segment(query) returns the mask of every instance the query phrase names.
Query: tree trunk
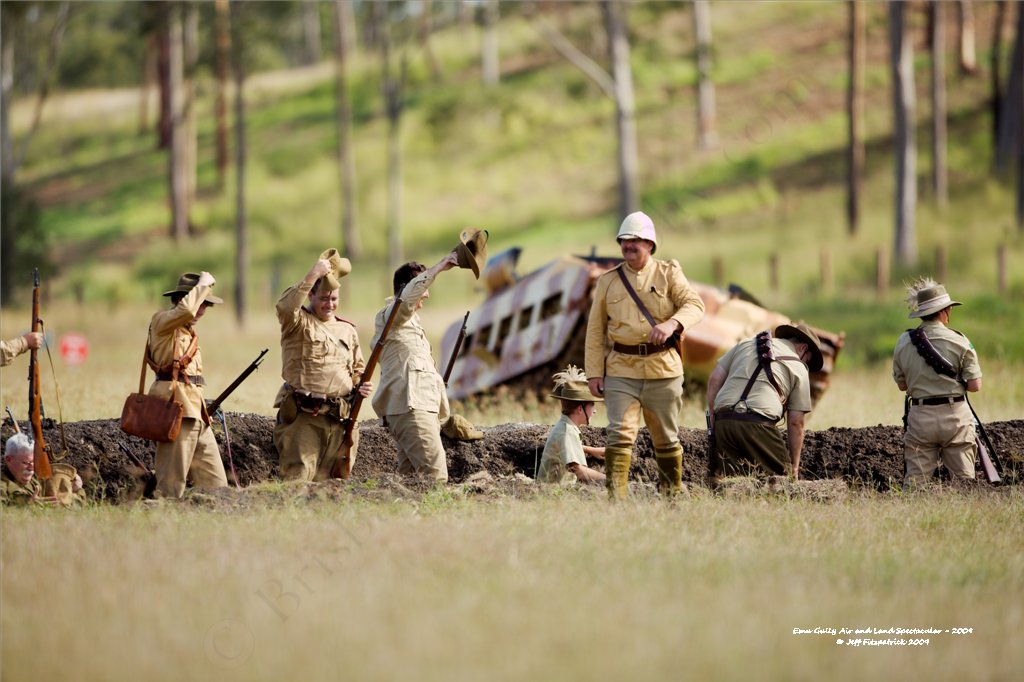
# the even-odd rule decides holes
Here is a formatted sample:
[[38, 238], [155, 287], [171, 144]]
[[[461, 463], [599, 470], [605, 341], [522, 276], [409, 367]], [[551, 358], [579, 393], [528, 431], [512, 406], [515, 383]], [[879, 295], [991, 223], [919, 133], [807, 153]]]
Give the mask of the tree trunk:
[[959, 67], [961, 75], [974, 75], [977, 71], [977, 61], [975, 43], [975, 24], [973, 8], [973, 0], [959, 0], [957, 4], [958, 12], [958, 34], [959, 56]]
[[916, 261], [915, 213], [916, 205], [916, 148], [914, 131], [914, 114], [915, 98], [912, 44], [906, 28], [906, 3], [901, 0], [895, 0], [888, 5], [893, 89], [895, 180], [895, 257], [901, 265], [913, 265]]
[[624, 11], [617, 0], [603, 0], [602, 5], [609, 41], [612, 65], [612, 77], [614, 85], [618, 142], [619, 194], [621, 215], [625, 216], [639, 209], [638, 186], [638, 156], [633, 83], [630, 62], [630, 49]]
[[245, 189], [246, 157], [247, 152], [246, 141], [244, 88], [245, 80], [245, 72], [243, 62], [243, 37], [242, 24], [240, 20], [244, 7], [244, 3], [231, 3], [231, 23], [233, 31], [231, 38], [232, 66], [234, 78], [235, 98], [235, 153], [236, 175], [236, 279], [234, 292], [236, 321], [240, 328], [244, 327], [246, 318], [246, 297], [249, 265]]
[[[397, 79], [392, 72], [391, 61], [391, 33], [386, 10], [377, 12], [378, 27], [377, 36], [379, 41], [382, 67], [382, 80], [388, 125], [387, 136], [387, 181], [388, 189], [387, 210], [388, 264], [390, 271], [396, 269], [403, 259], [401, 212], [402, 201], [401, 154], [402, 76], [404, 76], [404, 68]], [[381, 10], [381, 3], [377, 2], [376, 7]]]
[[16, 27], [10, 14], [5, 14], [0, 25], [1, 36], [0, 41], [0, 176], [2, 184], [5, 189], [13, 186], [15, 174], [14, 157], [9, 117], [10, 102], [13, 95], [13, 85], [14, 61], [15, 57], [13, 35]]
[[848, 132], [848, 181], [847, 210], [848, 232], [852, 236], [858, 233], [860, 216], [859, 206], [865, 154], [864, 143], [864, 113], [863, 88], [865, 53], [864, 36], [864, 5], [862, 0], [848, 0], [849, 20], [848, 49], [849, 75], [847, 94]]
[[311, 65], [319, 62], [322, 54], [320, 8], [318, 0], [302, 0], [302, 19], [304, 43], [304, 61], [306, 65]]
[[1012, 166], [1024, 132], [1022, 121], [1024, 117], [1024, 58], [1024, 4], [1018, 4], [1015, 25], [1015, 39], [1005, 93], [1000, 116], [1000, 127], [997, 144], [996, 165], [998, 171], [1003, 172]]
[[215, 104], [217, 189], [222, 190], [225, 185], [229, 154], [228, 149], [227, 94], [231, 44], [231, 28], [229, 0], [215, 0], [216, 19], [215, 24], [215, 61], [216, 83]]
[[500, 77], [500, 70], [497, 29], [499, 14], [498, 0], [485, 0], [483, 7], [483, 24], [481, 48], [482, 79], [485, 86], [494, 86], [498, 84]]
[[947, 104], [945, 82], [945, 26], [943, 9], [941, 0], [932, 0], [929, 6], [930, 11], [932, 80], [931, 87], [932, 121], [932, 188], [937, 206], [941, 209], [945, 209], [948, 202], [948, 185], [946, 160], [947, 150]]
[[711, 78], [712, 60], [712, 41], [710, 7], [708, 0], [693, 0], [693, 15], [696, 43], [697, 93], [697, 109], [698, 147], [703, 150], [717, 147], [718, 141], [716, 122], [715, 88]]
[[336, 109], [338, 136], [338, 156], [340, 176], [341, 204], [341, 233], [342, 237], [341, 254], [351, 258], [357, 258], [362, 255], [361, 245], [355, 223], [355, 166], [351, 143], [352, 131], [352, 121], [350, 99], [347, 82], [347, 57], [350, 30], [346, 21], [350, 16], [343, 5], [348, 4], [348, 0], [335, 0]]
[[1005, 0], [997, 0], [992, 37], [992, 46], [990, 52], [990, 67], [992, 94], [991, 106], [992, 124], [993, 168], [998, 168], [998, 145], [1001, 128], [1001, 120], [1003, 103], [1002, 80], [1002, 63], [1003, 29], [1007, 5]]
[[442, 79], [442, 72], [440, 64], [432, 48], [433, 18], [433, 4], [432, 0], [423, 0], [419, 26], [420, 38], [420, 42], [434, 82], [440, 82]]
[[143, 37], [143, 55], [138, 117], [138, 133], [143, 136], [149, 129], [149, 105], [154, 78], [157, 67], [157, 48], [155, 36], [152, 32]]
[[167, 24], [169, 20], [170, 10], [168, 6], [162, 6], [158, 8], [157, 29], [157, 70], [159, 86], [159, 118], [157, 130], [157, 148], [161, 150], [169, 149], [171, 142], [171, 122], [172, 116], [171, 101], [169, 37]]
[[181, 15], [178, 6], [170, 6], [168, 13], [168, 22], [166, 27], [168, 63], [168, 90], [170, 141], [168, 172], [169, 176], [171, 213], [171, 236], [181, 245], [189, 235], [187, 190], [185, 122], [184, 120], [183, 43]]
[[[197, 187], [197, 172], [198, 154], [196, 112], [195, 81], [199, 53], [198, 38], [198, 8], [196, 3], [188, 2], [183, 5], [185, 15], [183, 39], [185, 88], [184, 95], [184, 150], [185, 154], [184, 167], [186, 178], [186, 201], [189, 213], [195, 202]], [[191, 233], [191, 222], [189, 226]]]

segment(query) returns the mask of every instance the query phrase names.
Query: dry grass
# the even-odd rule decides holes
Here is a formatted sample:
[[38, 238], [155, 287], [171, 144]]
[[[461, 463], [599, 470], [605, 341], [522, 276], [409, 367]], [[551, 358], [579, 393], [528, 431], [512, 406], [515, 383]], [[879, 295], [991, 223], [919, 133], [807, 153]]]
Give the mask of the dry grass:
[[[762, 498], [744, 500], [694, 499], [674, 508], [647, 502], [610, 508], [602, 501], [571, 496], [483, 503], [432, 493], [415, 502], [295, 505], [226, 515], [186, 507], [86, 509], [60, 513], [6, 510], [3, 519], [3, 660], [5, 680], [73, 678], [172, 680], [380, 679], [798, 679], [885, 679], [895, 667], [911, 670], [918, 679], [1012, 679], [1024, 664], [1024, 653], [1010, 642], [1024, 624], [1018, 596], [1024, 588], [1024, 554], [1019, 532], [1024, 503], [1019, 493], [975, 497], [946, 492], [912, 497], [855, 496], [846, 503], [830, 505]], [[854, 647], [835, 643], [846, 635], [793, 635], [793, 628], [973, 628], [973, 635], [930, 634], [928, 646]]]

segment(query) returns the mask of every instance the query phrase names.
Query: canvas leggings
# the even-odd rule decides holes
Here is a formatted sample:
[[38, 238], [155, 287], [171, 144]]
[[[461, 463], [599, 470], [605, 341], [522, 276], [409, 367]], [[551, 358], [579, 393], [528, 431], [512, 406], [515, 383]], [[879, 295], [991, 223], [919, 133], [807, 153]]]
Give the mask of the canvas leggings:
[[416, 473], [426, 475], [438, 481], [448, 481], [446, 454], [441, 439], [439, 413], [416, 409], [412, 409], [404, 414], [387, 415], [386, 420], [389, 431], [396, 442], [399, 473], [405, 475]]
[[213, 489], [227, 486], [227, 479], [217, 444], [210, 427], [201, 419], [183, 418], [178, 437], [170, 443], [157, 443], [155, 465], [157, 481], [155, 497], [178, 498], [183, 496], [187, 480], [191, 479], [195, 487], [203, 489]]
[[976, 439], [974, 421], [969, 407], [966, 402], [950, 404], [934, 405], [916, 405], [911, 407], [908, 415], [907, 428], [903, 436], [907, 484], [926, 482], [933, 476], [940, 460], [954, 477], [975, 479]]

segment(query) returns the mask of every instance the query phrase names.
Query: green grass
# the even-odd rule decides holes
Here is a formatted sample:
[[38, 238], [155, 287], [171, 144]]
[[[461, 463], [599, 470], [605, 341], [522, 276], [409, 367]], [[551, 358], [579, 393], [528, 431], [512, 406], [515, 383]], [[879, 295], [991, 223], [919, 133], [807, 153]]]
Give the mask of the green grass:
[[[727, 679], [816, 680], [826, 670], [836, 680], [878, 679], [899, 665], [933, 679], [1011, 679], [1024, 658], [1005, 633], [1020, 630], [1020, 614], [1006, 598], [1024, 589], [1021, 539], [1012, 531], [1024, 510], [1020, 494], [964, 497], [951, 492], [909, 496], [856, 495], [845, 503], [825, 504], [766, 498], [736, 501], [697, 497], [673, 509], [653, 502], [609, 508], [604, 500], [566, 494], [526, 501], [441, 501], [435, 492], [405, 503], [289, 503], [285, 490], [283, 505], [222, 514], [170, 505], [155, 509], [93, 507], [68, 512], [4, 510], [2, 648], [6, 679], [54, 678], [73, 660], [77, 679], [323, 679], [340, 673], [351, 679], [507, 680], [557, 676], [561, 679]], [[973, 628], [973, 634], [922, 634], [927, 646], [860, 648], [835, 643], [860, 636], [792, 633], [812, 628]], [[59, 641], [61, 656], [31, 655]]]

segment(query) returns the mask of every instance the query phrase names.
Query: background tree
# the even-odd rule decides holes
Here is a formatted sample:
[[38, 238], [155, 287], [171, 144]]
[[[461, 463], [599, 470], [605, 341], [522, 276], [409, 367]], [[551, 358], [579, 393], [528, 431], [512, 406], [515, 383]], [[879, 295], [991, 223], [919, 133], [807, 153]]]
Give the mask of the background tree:
[[704, 150], [716, 147], [719, 143], [716, 127], [716, 114], [714, 82], [711, 77], [712, 64], [711, 21], [709, 0], [693, 0], [693, 18], [696, 41], [697, 93], [697, 111], [698, 147]]
[[481, 8], [481, 25], [482, 29], [481, 46], [481, 67], [482, 79], [485, 86], [494, 86], [498, 84], [500, 77], [500, 67], [498, 41], [498, 34], [499, 4], [498, 0], [483, 0]]
[[403, 92], [407, 70], [407, 65], [404, 50], [397, 57], [398, 65], [393, 64], [392, 47], [392, 23], [389, 17], [391, 6], [385, 1], [378, 0], [372, 4], [374, 20], [378, 25], [376, 33], [378, 40], [381, 65], [381, 84], [387, 121], [387, 176], [388, 198], [387, 202], [388, 270], [394, 270], [404, 259], [403, 254], [401, 214], [402, 202], [402, 186], [401, 169], [402, 163], [401, 120], [403, 108]]
[[976, 42], [976, 28], [975, 24], [973, 0], [957, 0], [957, 30], [959, 66], [961, 75], [974, 75], [977, 71]]
[[225, 184], [227, 166], [229, 162], [227, 108], [228, 74], [231, 57], [230, 52], [231, 44], [229, 0], [215, 0], [215, 71], [216, 79], [214, 108], [215, 112], [217, 189], [222, 190]]
[[246, 316], [246, 294], [248, 281], [249, 255], [245, 190], [246, 158], [247, 153], [245, 117], [245, 75], [244, 54], [246, 27], [242, 21], [244, 14], [250, 9], [240, 2], [233, 2], [231, 6], [231, 58], [235, 92], [234, 122], [235, 134], [236, 206], [235, 235], [235, 256], [236, 276], [234, 292], [236, 321], [239, 327], [244, 327]]
[[992, 44], [990, 52], [990, 74], [992, 94], [991, 104], [993, 167], [998, 169], [999, 159], [999, 141], [1003, 103], [1002, 77], [1003, 55], [1003, 39], [1004, 27], [1007, 4], [1005, 0], [996, 0], [996, 10], [992, 33]]
[[168, 173], [171, 214], [170, 235], [181, 245], [190, 234], [187, 177], [187, 139], [185, 101], [183, 40], [181, 5], [171, 4], [166, 15], [167, 75], [167, 93], [169, 109], [170, 143], [168, 152]]
[[914, 117], [915, 97], [912, 42], [906, 27], [907, 3], [902, 0], [894, 0], [888, 4], [889, 13], [890, 53], [893, 95], [893, 111], [894, 117], [893, 138], [895, 161], [895, 252], [897, 261], [905, 266], [916, 263], [917, 252], [915, 228], [916, 196], [916, 151]]
[[303, 33], [303, 63], [307, 65], [317, 64], [320, 60], [322, 52], [321, 41], [321, 28], [320, 3], [316, 0], [302, 0], [301, 16]]
[[948, 202], [948, 185], [946, 159], [947, 141], [947, 113], [945, 77], [945, 28], [943, 4], [940, 0], [933, 0], [929, 5], [929, 21], [931, 54], [932, 164], [931, 183], [935, 201], [940, 209], [944, 209]]
[[859, 229], [860, 211], [860, 193], [864, 169], [864, 113], [863, 90], [865, 51], [864, 21], [865, 5], [861, 0], [849, 0], [848, 5], [849, 18], [848, 23], [848, 60], [849, 78], [847, 88], [848, 147], [847, 160], [847, 216], [848, 234], [855, 235]]
[[362, 248], [355, 220], [355, 166], [352, 148], [352, 127], [351, 96], [349, 91], [347, 74], [350, 28], [348, 22], [352, 20], [351, 5], [347, 0], [335, 0], [335, 37], [336, 91], [336, 111], [338, 135], [338, 156], [340, 181], [342, 254], [351, 258], [359, 258], [362, 254]]

